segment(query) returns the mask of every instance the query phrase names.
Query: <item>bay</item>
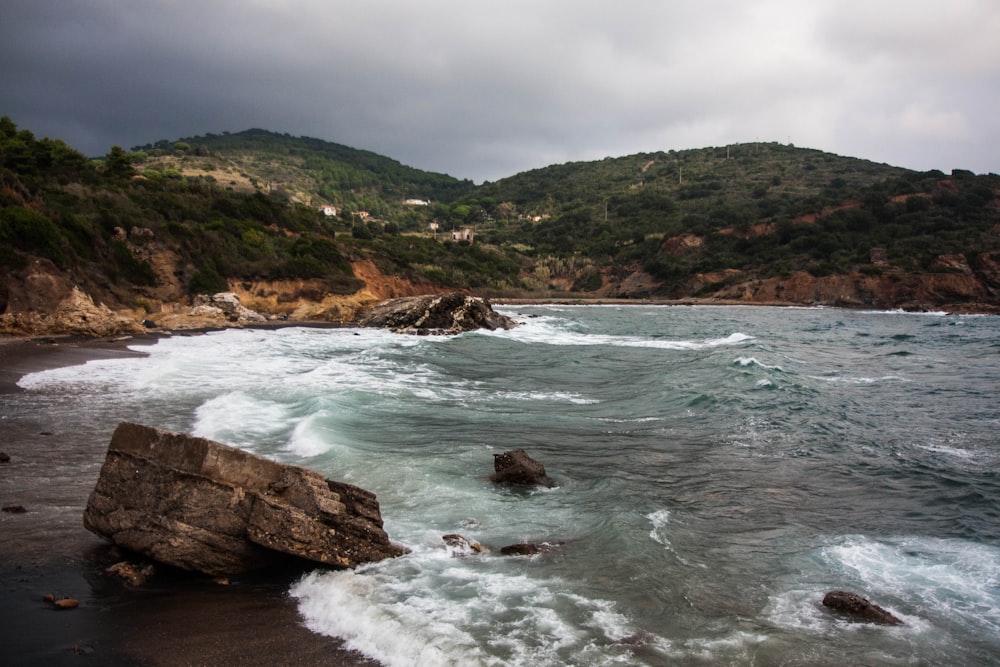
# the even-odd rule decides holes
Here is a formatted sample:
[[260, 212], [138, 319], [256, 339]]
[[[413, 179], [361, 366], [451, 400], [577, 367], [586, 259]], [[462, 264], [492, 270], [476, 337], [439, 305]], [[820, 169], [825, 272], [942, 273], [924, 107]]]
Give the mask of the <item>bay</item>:
[[[1000, 449], [1000, 317], [786, 308], [544, 305], [501, 308], [524, 324], [511, 331], [413, 338], [367, 329], [230, 330], [193, 337], [172, 337], [144, 349], [148, 357], [105, 360], [27, 375], [5, 409], [13, 420], [29, 410], [49, 409], [99, 429], [124, 419], [202, 435], [362, 486], [378, 495], [389, 536], [413, 550], [409, 556], [347, 572], [314, 571], [291, 587], [304, 623], [315, 632], [330, 634], [387, 665], [813, 664], [852, 661], [867, 664], [993, 664], [1000, 659]], [[489, 482], [493, 454], [524, 447], [559, 482], [553, 490], [498, 488]], [[831, 589], [853, 589], [896, 614], [906, 625], [887, 628], [852, 623], [827, 612], [819, 601]], [[464, 555], [446, 547], [440, 536], [458, 532], [493, 549], [488, 555]], [[554, 544], [553, 550], [533, 557], [501, 557], [498, 547], [523, 541]], [[85, 466], [81, 483], [93, 484], [99, 459]]]

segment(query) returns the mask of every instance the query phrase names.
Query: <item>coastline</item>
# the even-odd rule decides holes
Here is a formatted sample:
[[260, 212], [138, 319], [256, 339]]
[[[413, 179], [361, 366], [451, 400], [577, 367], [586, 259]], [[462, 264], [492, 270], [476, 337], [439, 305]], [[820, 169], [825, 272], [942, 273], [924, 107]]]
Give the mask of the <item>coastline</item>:
[[[26, 419], [8, 414], [9, 401], [25, 394], [16, 383], [24, 374], [97, 360], [145, 355], [129, 346], [151, 344], [171, 333], [164, 332], [100, 339], [66, 336], [37, 338], [0, 336], [0, 414], [4, 436], [0, 448], [11, 460], [0, 464], [0, 500], [4, 506], [21, 505], [28, 511], [21, 514], [3, 512], [0, 522], [5, 539], [0, 542], [0, 580], [5, 582], [6, 593], [0, 601], [0, 617], [5, 655], [18, 664], [189, 665], [297, 664], [372, 667], [379, 664], [345, 647], [342, 641], [310, 632], [301, 622], [294, 600], [286, 594], [290, 585], [302, 572], [277, 572], [235, 579], [225, 586], [201, 576], [161, 567], [145, 586], [134, 588], [103, 572], [109, 564], [128, 558], [83, 527], [82, 514], [90, 491], [84, 484], [67, 485], [50, 476], [50, 450], [57, 440], [62, 450], [75, 448], [64, 436], [74, 428], [40, 414]], [[80, 607], [60, 612], [42, 598], [47, 593], [79, 599]], [[83, 434], [74, 456], [94, 460], [95, 444]], [[103, 459], [99, 457], [86, 465], [98, 468]], [[199, 332], [183, 331], [174, 335], [195, 335]], [[282, 321], [281, 326], [301, 326]]]
[[713, 297], [696, 297], [676, 299], [667, 299], [652, 297], [639, 298], [539, 297], [524, 298], [499, 296], [486, 298], [493, 305], [507, 306], [530, 305], [562, 305], [583, 306], [587, 305], [604, 306], [717, 306], [789, 308], [819, 308], [842, 309], [852, 311], [889, 311], [898, 309], [904, 312], [943, 312], [954, 315], [1000, 315], [1000, 304], [984, 303], [964, 303], [944, 305], [937, 307], [927, 304], [916, 307], [905, 307], [901, 306], [884, 308], [879, 306], [853, 303], [800, 302], [792, 301], [751, 301], [740, 299], [728, 299]]

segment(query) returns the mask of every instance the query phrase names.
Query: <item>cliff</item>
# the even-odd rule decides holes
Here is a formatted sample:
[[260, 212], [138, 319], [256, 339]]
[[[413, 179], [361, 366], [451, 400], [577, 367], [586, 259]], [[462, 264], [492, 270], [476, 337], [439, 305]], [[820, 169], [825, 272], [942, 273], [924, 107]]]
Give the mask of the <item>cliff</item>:
[[323, 279], [229, 281], [229, 293], [235, 297], [236, 302], [189, 297], [173, 277], [178, 271], [179, 257], [167, 250], [149, 255], [158, 275], [158, 287], [137, 289], [133, 299], [139, 306], [124, 306], [114, 293], [100, 288], [87, 292], [87, 286], [76, 283], [73, 276], [47, 260], [37, 259], [22, 270], [0, 275], [0, 289], [6, 296], [6, 310], [0, 317], [0, 334], [29, 336], [46, 335], [77, 335], [99, 337], [133, 334], [153, 329], [182, 330], [252, 325], [270, 322], [312, 322], [353, 323], [363, 308], [387, 299], [431, 293], [440, 290], [432, 283], [383, 274], [370, 259], [352, 263], [354, 274], [363, 279], [363, 287], [352, 294], [333, 294]]
[[[152, 329], [181, 330], [298, 322], [360, 323], [373, 305], [387, 300], [441, 292], [440, 286], [382, 273], [372, 261], [358, 261], [351, 265], [356, 275], [363, 278], [364, 286], [353, 294], [330, 294], [322, 280], [282, 280], [230, 281], [228, 297], [191, 299], [178, 288], [160, 287], [156, 298], [146, 291], [138, 297], [142, 306], [112, 308], [74, 282], [70, 276], [46, 260], [35, 260], [22, 272], [6, 274], [4, 286], [7, 296], [6, 312], [0, 316], [0, 334], [29, 336], [48, 335], [76, 335], [99, 337], [134, 334]], [[818, 276], [799, 270], [783, 277], [760, 278], [749, 272], [732, 270], [692, 275], [680, 289], [668, 290], [662, 283], [638, 268], [607, 271], [601, 289], [588, 293], [539, 294], [537, 300], [570, 296], [576, 299], [640, 299], [652, 301], [815, 306], [1000, 314], [1000, 253], [980, 253], [971, 264], [961, 256], [940, 256], [938, 272], [856, 272]], [[168, 274], [171, 268], [167, 257], [156, 263]]]

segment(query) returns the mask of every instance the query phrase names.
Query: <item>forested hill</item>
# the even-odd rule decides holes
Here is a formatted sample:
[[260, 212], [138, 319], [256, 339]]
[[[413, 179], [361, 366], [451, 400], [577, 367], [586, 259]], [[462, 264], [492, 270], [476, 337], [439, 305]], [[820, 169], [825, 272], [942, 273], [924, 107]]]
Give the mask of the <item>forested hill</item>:
[[543, 167], [482, 185], [409, 167], [389, 158], [325, 141], [258, 130], [154, 142], [128, 151], [113, 146], [103, 158], [90, 160], [57, 139], [39, 139], [4, 116], [0, 121], [0, 313], [8, 329], [30, 329], [38, 314], [62, 304], [71, 288], [115, 310], [153, 317], [181, 310], [195, 293], [234, 290], [272, 314], [343, 320], [351, 311], [337, 298], [366, 299], [437, 289], [457, 289], [504, 297], [709, 299], [753, 303], [785, 303], [996, 311], [1000, 292], [1000, 177], [966, 172], [918, 172], [771, 142], [660, 152]]
[[399, 215], [402, 202], [408, 199], [447, 201], [473, 189], [473, 182], [413, 168], [372, 152], [308, 137], [295, 137], [259, 129], [252, 129], [236, 133], [210, 134], [171, 141], [163, 140], [132, 148], [133, 163], [143, 171], [173, 169], [191, 175], [211, 176], [224, 186], [246, 187], [248, 181], [252, 187], [309, 204], [328, 204], [344, 210], [364, 210], [379, 216]]

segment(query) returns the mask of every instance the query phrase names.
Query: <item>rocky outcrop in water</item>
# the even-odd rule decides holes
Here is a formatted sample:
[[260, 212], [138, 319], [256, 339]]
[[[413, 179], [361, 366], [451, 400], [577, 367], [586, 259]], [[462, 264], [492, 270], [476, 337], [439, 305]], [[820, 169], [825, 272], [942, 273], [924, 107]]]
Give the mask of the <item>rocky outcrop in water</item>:
[[542, 464], [532, 458], [522, 449], [517, 449], [500, 454], [494, 454], [494, 467], [495, 471], [491, 478], [494, 482], [518, 485], [556, 487], [555, 481], [548, 477]]
[[130, 423], [121, 423], [113, 435], [102, 470], [84, 512], [84, 526], [118, 545], [163, 563], [216, 576], [236, 574], [266, 567], [288, 555], [337, 567], [349, 568], [403, 554], [406, 550], [390, 542], [383, 528], [378, 502], [373, 494], [356, 486], [324, 479], [320, 474], [304, 468], [280, 464], [209, 440]]
[[826, 594], [822, 602], [824, 606], [850, 617], [855, 620], [884, 625], [902, 625], [902, 621], [891, 613], [861, 596], [855, 593], [844, 591], [831, 591]]
[[387, 328], [399, 333], [425, 334], [453, 334], [484, 328], [490, 330], [514, 328], [518, 324], [509, 317], [496, 313], [486, 299], [457, 293], [395, 298], [368, 307], [360, 314], [358, 322], [361, 326]]
[[467, 556], [473, 554], [482, 554], [489, 550], [478, 542], [474, 542], [459, 534], [448, 534], [441, 537], [454, 556]]
[[561, 546], [562, 542], [557, 542], [547, 543], [519, 543], [505, 546], [500, 549], [500, 553], [507, 556], [531, 556], [549, 552]]

